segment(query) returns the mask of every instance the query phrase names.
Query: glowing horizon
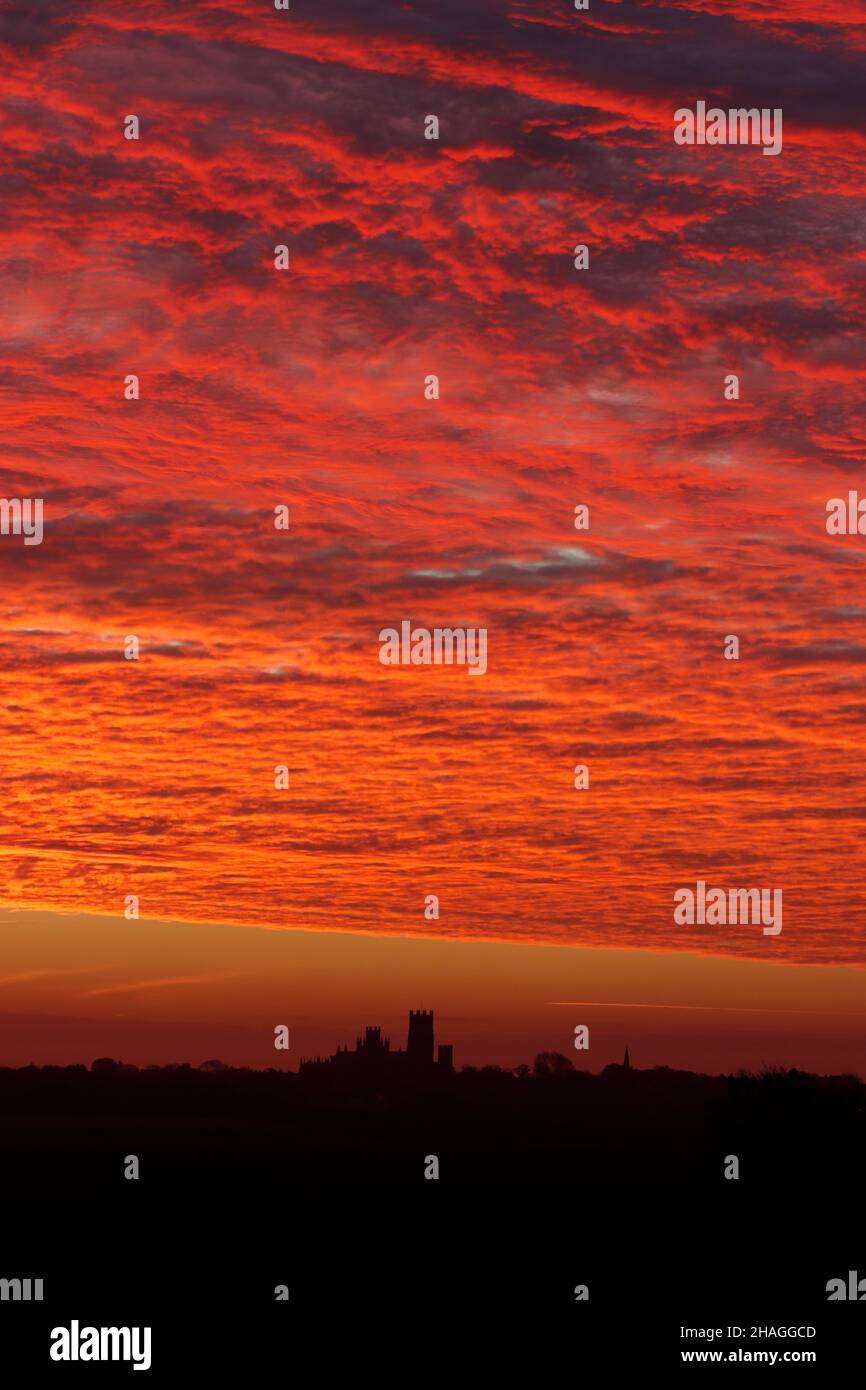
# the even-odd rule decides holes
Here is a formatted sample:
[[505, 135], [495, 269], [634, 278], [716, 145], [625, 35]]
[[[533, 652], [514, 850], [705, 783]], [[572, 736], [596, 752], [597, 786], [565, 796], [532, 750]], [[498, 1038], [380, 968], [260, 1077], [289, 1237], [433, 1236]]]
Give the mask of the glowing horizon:
[[[545, 1050], [561, 1051], [579, 1067], [596, 1071], [631, 1047], [636, 1066], [667, 1065], [693, 1070], [726, 1071], [792, 1064], [805, 1070], [862, 1072], [866, 1026], [862, 969], [845, 966], [805, 966], [667, 951], [660, 952], [358, 933], [291, 931], [172, 921], [128, 922], [122, 918], [1, 911], [6, 967], [0, 979], [0, 1065], [86, 1063], [106, 1054], [141, 1065], [217, 1058], [229, 1064], [296, 1068], [300, 1056], [333, 1051], [338, 1042], [352, 1042], [369, 1022], [400, 1038], [409, 1007], [434, 1007], [438, 1040], [455, 1043], [456, 1065], [518, 1065]], [[273, 1028], [287, 1024], [293, 1042], [288, 1054], [273, 1051]], [[599, 997], [562, 1000], [561, 986], [590, 984]], [[590, 1024], [590, 1051], [573, 1051], [574, 1026]]]

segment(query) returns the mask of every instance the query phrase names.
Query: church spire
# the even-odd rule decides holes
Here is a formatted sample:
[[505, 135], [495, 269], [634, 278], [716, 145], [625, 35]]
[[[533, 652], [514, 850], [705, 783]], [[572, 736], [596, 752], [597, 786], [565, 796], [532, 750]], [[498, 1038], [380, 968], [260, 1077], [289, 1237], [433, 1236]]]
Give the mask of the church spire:
[[630, 1069], [629, 1049], [626, 1045], [624, 1056], [623, 1067], [625, 1069]]

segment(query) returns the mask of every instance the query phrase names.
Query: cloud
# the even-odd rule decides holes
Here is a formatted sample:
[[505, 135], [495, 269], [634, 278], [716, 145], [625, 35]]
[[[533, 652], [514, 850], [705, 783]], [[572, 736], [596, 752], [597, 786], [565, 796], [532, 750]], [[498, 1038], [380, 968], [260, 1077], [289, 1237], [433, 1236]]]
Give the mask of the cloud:
[[[862, 18], [839, 0], [814, 13], [804, 0], [596, 4], [586, 16], [558, 6], [338, 0], [283, 16], [234, 0], [197, 5], [78, 3], [2, 7], [0, 49], [5, 68], [0, 391], [5, 429], [1, 496], [44, 496], [44, 544], [0, 536], [0, 701], [4, 708], [4, 855], [20, 902], [111, 913], [135, 890], [150, 914], [264, 926], [418, 933], [420, 884], [447, 883], [443, 934], [680, 947], [668, 910], [671, 877], [696, 850], [740, 881], [778, 882], [794, 897], [773, 952], [785, 960], [862, 960], [866, 911], [857, 864], [828, 821], [866, 803], [855, 749], [864, 704], [861, 539], [826, 536], [825, 501], [857, 484], [866, 438], [864, 339]], [[784, 153], [674, 146], [673, 110], [698, 98], [784, 107]], [[378, 630], [406, 615], [422, 625], [486, 625], [489, 672], [385, 670], [378, 662]], [[701, 938], [702, 950], [759, 954], [763, 943], [736, 934]], [[573, 790], [573, 767], [590, 761], [590, 793]], [[140, 115], [141, 140], [123, 139], [125, 113]], [[728, 633], [741, 636], [740, 662], [722, 658]], [[140, 661], [122, 660], [125, 635], [140, 637]], [[290, 246], [290, 271], [274, 270], [274, 245]], [[274, 790], [275, 765], [291, 767], [289, 793]], [[274, 530], [274, 506], [290, 506], [290, 531]], [[574, 532], [574, 508], [589, 506], [590, 531]], [[440, 141], [423, 139], [428, 113], [440, 116]], [[574, 270], [575, 244], [590, 247], [589, 270]], [[728, 374], [740, 376], [740, 400], [723, 398]], [[124, 399], [127, 374], [140, 377], [140, 400]], [[440, 378], [439, 400], [424, 398], [429, 374]]]

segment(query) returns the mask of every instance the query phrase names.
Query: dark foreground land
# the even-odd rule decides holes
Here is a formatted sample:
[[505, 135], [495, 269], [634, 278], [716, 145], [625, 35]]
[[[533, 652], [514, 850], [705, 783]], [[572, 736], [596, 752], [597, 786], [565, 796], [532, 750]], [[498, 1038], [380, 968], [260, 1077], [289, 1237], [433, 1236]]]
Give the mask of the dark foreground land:
[[599, 1075], [574, 1070], [564, 1057], [545, 1055], [519, 1074], [494, 1068], [399, 1079], [301, 1076], [289, 1071], [183, 1067], [135, 1069], [105, 1058], [91, 1067], [0, 1069], [0, 1156], [8, 1165], [25, 1164], [30, 1171], [44, 1162], [98, 1172], [101, 1178], [121, 1171], [125, 1155], [136, 1154], [144, 1171], [201, 1159], [210, 1164], [255, 1161], [262, 1167], [341, 1182], [423, 1182], [427, 1156], [438, 1157], [441, 1182], [509, 1183], [523, 1179], [570, 1183], [589, 1176], [625, 1183], [632, 1190], [671, 1185], [737, 1185], [723, 1176], [731, 1155], [738, 1160], [742, 1188], [803, 1184], [820, 1174], [843, 1187], [866, 1170], [866, 1085], [855, 1076], [819, 1077], [794, 1070], [712, 1077], [663, 1068], [646, 1071], [611, 1066]]
[[[0, 1177], [4, 1198], [1, 1278], [20, 1273], [47, 1280], [44, 1304], [0, 1304], [0, 1335], [29, 1356], [59, 1321], [152, 1323], [161, 1360], [148, 1375], [159, 1384], [229, 1364], [298, 1371], [302, 1354], [317, 1357], [320, 1378], [344, 1372], [350, 1351], [359, 1371], [389, 1366], [385, 1381], [395, 1378], [398, 1338], [410, 1332], [424, 1367], [455, 1370], [461, 1340], [484, 1365], [527, 1354], [544, 1382], [563, 1352], [575, 1373], [593, 1357], [612, 1372], [679, 1368], [683, 1325], [745, 1328], [740, 1346], [785, 1348], [750, 1333], [761, 1326], [814, 1326], [815, 1373], [849, 1373], [845, 1360], [866, 1336], [866, 1302], [827, 1302], [827, 1280], [866, 1272], [866, 1086], [858, 1079], [787, 1072], [711, 1077], [662, 1069], [579, 1073], [550, 1057], [523, 1075], [469, 1068], [428, 1086], [332, 1085], [287, 1073], [179, 1068], [133, 1071], [118, 1066], [0, 1070]], [[123, 1177], [129, 1155], [139, 1159], [138, 1180]], [[439, 1180], [424, 1177], [430, 1155], [439, 1157]], [[726, 1161], [739, 1158], [739, 1179], [725, 1179]], [[274, 1290], [284, 1283], [290, 1299], [276, 1302]]]

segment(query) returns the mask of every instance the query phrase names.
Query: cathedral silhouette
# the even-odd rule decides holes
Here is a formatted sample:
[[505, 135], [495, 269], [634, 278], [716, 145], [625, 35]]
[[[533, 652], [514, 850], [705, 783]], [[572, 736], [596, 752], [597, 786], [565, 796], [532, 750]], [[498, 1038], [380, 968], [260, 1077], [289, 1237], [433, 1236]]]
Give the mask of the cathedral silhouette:
[[301, 1075], [337, 1074], [361, 1080], [429, 1079], [453, 1074], [453, 1045], [439, 1044], [434, 1061], [434, 1015], [432, 1010], [410, 1010], [406, 1049], [391, 1049], [389, 1038], [383, 1038], [380, 1027], [367, 1027], [363, 1037], [357, 1038], [354, 1050], [350, 1050], [348, 1045], [338, 1047], [336, 1053], [329, 1058], [301, 1059], [299, 1069]]

